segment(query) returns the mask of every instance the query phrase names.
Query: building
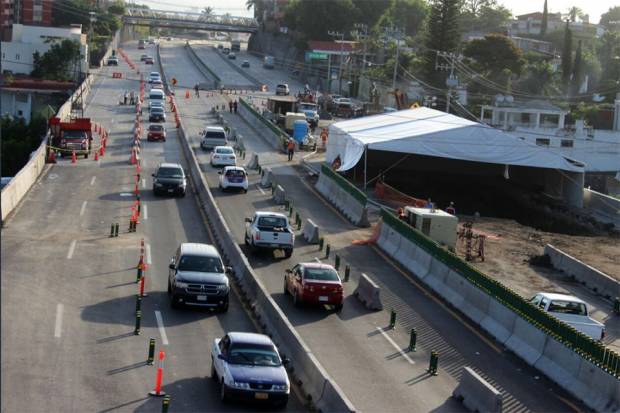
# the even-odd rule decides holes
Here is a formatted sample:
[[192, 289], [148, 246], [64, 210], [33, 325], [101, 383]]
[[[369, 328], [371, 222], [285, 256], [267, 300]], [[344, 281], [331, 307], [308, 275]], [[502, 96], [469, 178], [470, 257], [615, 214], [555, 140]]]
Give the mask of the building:
[[25, 122], [29, 123], [33, 115], [47, 111], [46, 109], [50, 106], [56, 109], [62, 105], [70, 95], [74, 86], [72, 82], [65, 82], [34, 79], [27, 77], [23, 77], [10, 80], [9, 82], [2, 85], [2, 89], [0, 93], [0, 98], [1, 116], [8, 115], [18, 118], [24, 118]]
[[551, 42], [542, 41], [534, 39], [515, 36], [510, 36], [510, 38], [516, 47], [520, 49], [525, 53], [534, 52], [550, 56], [553, 56], [554, 49]]
[[16, 10], [16, 4], [14, 0], [0, 0], [0, 21], [2, 29], [1, 37], [2, 41], [6, 41], [10, 40], [11, 32], [13, 23], [16, 23], [18, 16], [17, 17], [18, 10]]
[[[508, 34], [512, 36], [533, 35], [540, 35], [542, 24], [542, 12], [535, 12], [517, 16], [514, 20], [510, 21], [508, 28]], [[583, 38], [600, 37], [604, 31], [604, 27], [590, 23], [587, 15], [573, 22], [569, 22], [569, 27], [573, 33], [578, 38]], [[547, 33], [564, 29], [567, 20], [569, 20], [568, 16], [558, 12], [558, 13], [548, 13]]]
[[33, 54], [36, 52], [43, 54], [49, 50], [54, 42], [59, 42], [65, 39], [76, 40], [80, 45], [80, 49], [82, 56], [80, 60], [80, 72], [88, 72], [88, 63], [87, 59], [88, 53], [87, 36], [82, 33], [81, 25], [72, 25], [72, 27], [57, 27], [27, 26], [20, 24], [13, 24], [12, 30], [11, 41], [2, 42], [1, 47], [1, 67], [2, 73], [23, 74], [29, 75], [33, 69]]
[[21, 24], [33, 26], [52, 26], [52, 5], [53, 0], [1, 0], [0, 11], [1, 16], [0, 18], [2, 30], [2, 41], [11, 41], [12, 24]]

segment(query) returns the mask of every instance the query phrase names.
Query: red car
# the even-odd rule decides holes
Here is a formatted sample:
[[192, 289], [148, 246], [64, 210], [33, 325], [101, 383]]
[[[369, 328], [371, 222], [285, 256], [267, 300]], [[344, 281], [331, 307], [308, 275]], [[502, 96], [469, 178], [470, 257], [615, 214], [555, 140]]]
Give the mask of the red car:
[[152, 65], [154, 64], [154, 60], [152, 56], [151, 58], [150, 56], [145, 58], [144, 63], [148, 65]]
[[147, 137], [147, 141], [166, 141], [166, 134], [165, 127], [161, 124], [150, 124], [148, 128]]
[[320, 263], [311, 262], [307, 263], [299, 263], [291, 269], [287, 269], [284, 278], [284, 291], [285, 295], [291, 294], [293, 297], [293, 301], [296, 306], [306, 303], [320, 305], [333, 305], [336, 311], [340, 311], [343, 306], [344, 293], [341, 280], [336, 270], [330, 265]]

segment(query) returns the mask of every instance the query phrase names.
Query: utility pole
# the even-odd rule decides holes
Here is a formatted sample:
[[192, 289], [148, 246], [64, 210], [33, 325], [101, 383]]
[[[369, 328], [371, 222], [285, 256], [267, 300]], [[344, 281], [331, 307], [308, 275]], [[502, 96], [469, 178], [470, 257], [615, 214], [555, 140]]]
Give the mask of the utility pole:
[[[340, 37], [341, 42], [340, 53], [339, 77], [339, 94], [342, 94], [342, 78], [343, 74], [342, 69], [343, 58], [344, 36], [344, 32], [330, 31], [327, 33], [334, 38]], [[331, 73], [329, 73], [330, 81], [331, 79]], [[330, 92], [331, 94], [331, 89]]]
[[89, 45], [88, 52], [88, 59], [87, 57], [88, 64], [90, 67], [91, 60], [93, 43], [94, 31], [94, 23], [95, 23], [97, 19], [96, 17], [96, 13], [91, 11], [90, 13], [89, 11], [90, 18], [90, 22], [88, 44]]
[[384, 27], [384, 35], [387, 37], [396, 39], [396, 54], [394, 66], [393, 78], [393, 82], [392, 86], [393, 90], [396, 90], [396, 83], [398, 70], [400, 46], [400, 40], [404, 38], [404, 30], [399, 28], [391, 27]]
[[[446, 85], [448, 86], [448, 90], [446, 100], [446, 113], [449, 113], [452, 94], [452, 91], [454, 87], [458, 86], [458, 78], [454, 77], [454, 72], [455, 62], [458, 57], [454, 53], [438, 51], [437, 56], [435, 67], [436, 70], [450, 70], [450, 74], [446, 81]], [[442, 57], [448, 64], [438, 64], [438, 58]]]
[[353, 25], [357, 29], [355, 34], [358, 40], [363, 39], [363, 46], [362, 63], [358, 78], [357, 87], [359, 95], [359, 89], [362, 77], [364, 74], [366, 66], [366, 58], [368, 38], [368, 25], [361, 23], [357, 23]]

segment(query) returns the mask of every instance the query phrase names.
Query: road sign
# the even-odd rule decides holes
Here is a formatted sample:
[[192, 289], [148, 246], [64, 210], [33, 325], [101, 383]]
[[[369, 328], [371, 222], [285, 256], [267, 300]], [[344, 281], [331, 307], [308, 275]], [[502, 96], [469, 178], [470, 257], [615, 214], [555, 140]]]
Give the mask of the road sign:
[[327, 53], [306, 51], [305, 54], [305, 60], [309, 62], [311, 60], [324, 60], [328, 59], [328, 57]]
[[176, 78], [172, 78], [172, 83], [173, 85], [177, 85], [177, 80]]

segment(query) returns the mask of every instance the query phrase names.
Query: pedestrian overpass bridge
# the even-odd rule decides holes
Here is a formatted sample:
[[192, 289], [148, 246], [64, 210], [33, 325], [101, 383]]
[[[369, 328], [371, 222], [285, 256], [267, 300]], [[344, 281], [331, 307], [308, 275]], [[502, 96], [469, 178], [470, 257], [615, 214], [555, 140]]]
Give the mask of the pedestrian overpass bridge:
[[192, 29], [226, 32], [255, 33], [258, 29], [258, 25], [255, 19], [246, 17], [239, 17], [227, 15], [206, 15], [202, 13], [180, 12], [161, 10], [134, 8], [128, 8], [126, 13], [123, 17], [123, 24], [128, 25], [169, 28]]

